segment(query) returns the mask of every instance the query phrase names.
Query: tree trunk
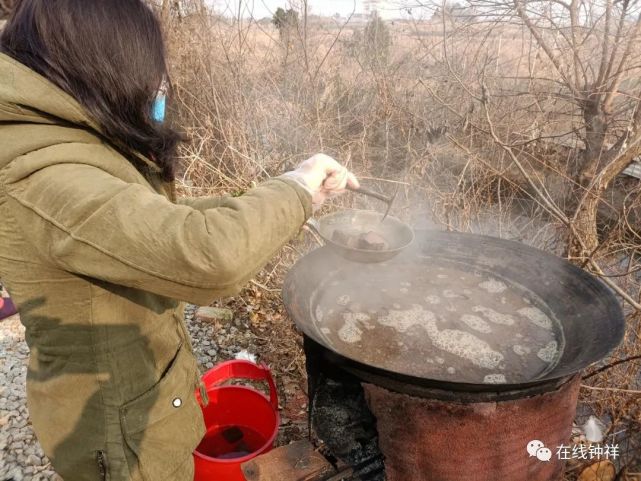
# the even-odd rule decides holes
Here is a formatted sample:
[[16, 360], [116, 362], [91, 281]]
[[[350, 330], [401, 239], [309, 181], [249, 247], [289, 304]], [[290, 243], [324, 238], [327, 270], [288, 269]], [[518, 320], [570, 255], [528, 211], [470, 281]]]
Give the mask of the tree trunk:
[[599, 244], [598, 231], [598, 209], [603, 191], [600, 189], [593, 189], [587, 196], [584, 202], [579, 207], [575, 214], [573, 222], [574, 228], [576, 235], [571, 235], [569, 250], [569, 256], [577, 264], [583, 265], [588, 258], [595, 252]]
[[[611, 183], [630, 163], [633, 159], [639, 155], [641, 149], [637, 145], [638, 139], [634, 142], [629, 142], [637, 146], [622, 152], [608, 151], [602, 156], [606, 162], [604, 166], [596, 176], [585, 178], [590, 181], [583, 186], [588, 190], [583, 193], [583, 199], [580, 203], [574, 215], [573, 224], [576, 235], [571, 235], [569, 250], [570, 257], [579, 264], [584, 264], [595, 251], [599, 245], [598, 226], [598, 208], [604, 193]], [[604, 163], [599, 159], [595, 159], [587, 167], [592, 170], [593, 165]]]
[[161, 14], [161, 18], [164, 24], [166, 24], [170, 17], [172, 0], [164, 0], [162, 1]]
[[583, 264], [588, 257], [595, 251], [599, 244], [598, 233], [598, 209], [602, 196], [610, 182], [620, 171], [613, 174], [611, 178], [595, 180], [603, 164], [608, 161], [605, 143], [607, 124], [597, 102], [587, 100], [583, 106], [583, 117], [585, 124], [585, 139], [586, 147], [583, 153], [583, 159], [576, 176], [576, 180], [580, 187], [577, 197], [579, 201], [573, 220], [576, 236], [571, 234], [569, 249], [569, 256], [579, 264]]

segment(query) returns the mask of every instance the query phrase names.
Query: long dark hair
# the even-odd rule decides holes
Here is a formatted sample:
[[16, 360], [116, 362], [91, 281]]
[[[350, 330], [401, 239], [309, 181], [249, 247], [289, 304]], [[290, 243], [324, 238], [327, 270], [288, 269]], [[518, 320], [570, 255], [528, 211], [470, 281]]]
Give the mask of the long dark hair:
[[138, 152], [151, 159], [161, 168], [164, 180], [171, 181], [175, 175], [175, 153], [182, 136], [170, 127], [154, 121], [151, 117], [152, 104], [163, 81], [168, 79], [162, 30], [154, 12], [141, 0], [19, 0], [0, 37], [0, 50], [43, 76], [77, 100], [100, 127], [104, 136], [133, 161]]

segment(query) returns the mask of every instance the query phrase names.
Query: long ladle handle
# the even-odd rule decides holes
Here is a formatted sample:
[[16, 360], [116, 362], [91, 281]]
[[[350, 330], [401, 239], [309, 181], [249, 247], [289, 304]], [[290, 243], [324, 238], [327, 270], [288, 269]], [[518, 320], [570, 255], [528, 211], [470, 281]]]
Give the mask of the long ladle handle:
[[321, 231], [320, 223], [314, 218], [309, 218], [303, 226], [303, 229], [308, 231], [313, 236], [316, 241], [322, 248], [325, 244]]
[[354, 188], [347, 184], [347, 189], [353, 192], [365, 195], [371, 197], [375, 198], [389, 205], [392, 201], [394, 197], [389, 197], [379, 193], [361, 187], [359, 188]]

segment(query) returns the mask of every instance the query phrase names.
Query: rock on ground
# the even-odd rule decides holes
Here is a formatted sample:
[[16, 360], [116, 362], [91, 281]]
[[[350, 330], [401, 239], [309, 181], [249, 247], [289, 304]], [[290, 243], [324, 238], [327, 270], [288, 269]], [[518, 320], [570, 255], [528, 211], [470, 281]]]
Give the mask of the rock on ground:
[[29, 351], [24, 339], [24, 328], [20, 323], [17, 315], [0, 322], [0, 481], [26, 481], [30, 480], [37, 481], [58, 480], [48, 460], [36, 440], [30, 425], [28, 418], [25, 389], [26, 369]]

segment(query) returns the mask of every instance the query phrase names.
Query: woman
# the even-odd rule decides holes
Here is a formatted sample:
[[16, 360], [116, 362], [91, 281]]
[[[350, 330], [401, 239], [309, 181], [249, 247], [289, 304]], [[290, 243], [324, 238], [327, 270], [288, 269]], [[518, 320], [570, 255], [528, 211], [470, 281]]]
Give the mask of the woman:
[[183, 321], [183, 300], [205, 306], [217, 297], [235, 293], [300, 229], [315, 205], [357, 181], [330, 157], [315, 155], [294, 172], [269, 181], [238, 198], [175, 199], [172, 186], [179, 133], [159, 122], [156, 98], [161, 85], [168, 81], [160, 27], [152, 12], [139, 0], [20, 0], [0, 39], [0, 215], [7, 221], [0, 224], [0, 275], [18, 307], [31, 351], [27, 385], [29, 411], [36, 434], [58, 473], [67, 481], [104, 480], [185, 481], [193, 479], [192, 452], [204, 434], [202, 416], [193, 394], [198, 382], [197, 366]]

